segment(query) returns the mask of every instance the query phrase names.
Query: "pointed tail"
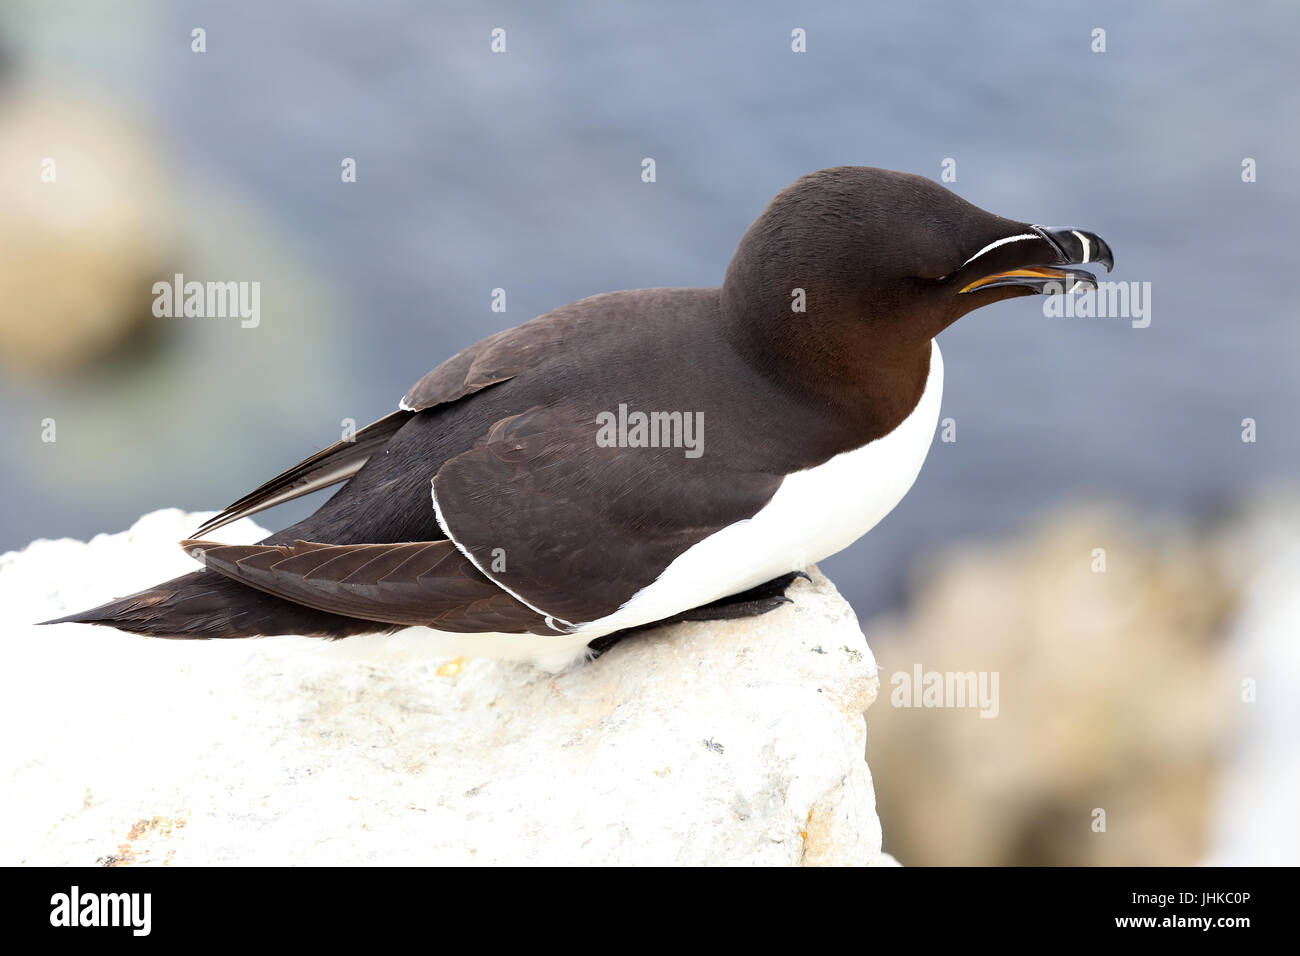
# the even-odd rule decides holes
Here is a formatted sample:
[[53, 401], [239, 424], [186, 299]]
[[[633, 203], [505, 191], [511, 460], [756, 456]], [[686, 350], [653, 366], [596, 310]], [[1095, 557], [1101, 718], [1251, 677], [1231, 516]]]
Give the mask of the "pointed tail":
[[210, 570], [194, 572], [88, 610], [40, 623], [84, 623], [105, 625], [139, 634], [175, 638], [224, 639], [286, 634], [335, 638], [370, 633], [399, 631], [400, 626], [341, 616], [295, 604], [235, 582]]

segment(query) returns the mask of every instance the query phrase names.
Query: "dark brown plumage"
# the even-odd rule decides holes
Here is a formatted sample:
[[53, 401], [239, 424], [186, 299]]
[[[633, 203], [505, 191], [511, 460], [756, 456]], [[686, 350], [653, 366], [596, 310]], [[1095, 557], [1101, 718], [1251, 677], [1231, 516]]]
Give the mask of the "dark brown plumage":
[[[1043, 290], [1040, 276], [961, 293], [973, 280], [1029, 264], [1073, 261], [1053, 232], [986, 213], [925, 178], [861, 167], [842, 167], [806, 176], [778, 195], [742, 238], [721, 288], [638, 290], [585, 298], [476, 343], [438, 366], [410, 389], [398, 411], [274, 478], [204, 525], [199, 533], [338, 480], [348, 480], [314, 515], [254, 546], [227, 546], [199, 540], [184, 543], [207, 568], [61, 621], [99, 623], [150, 635], [223, 638], [285, 633], [339, 637], [421, 623], [447, 631], [556, 634], [614, 612], [696, 542], [761, 510], [790, 473], [810, 468], [890, 433], [915, 407], [926, 384], [932, 338], [965, 312], [1002, 299]], [[704, 413], [709, 453], [692, 459], [675, 446], [618, 454], [596, 442], [597, 414], [620, 406]], [[795, 289], [804, 291], [806, 312], [791, 311]], [[1020, 240], [997, 248], [999, 239], [1029, 230]], [[969, 264], [966, 257], [992, 243], [996, 247]]]

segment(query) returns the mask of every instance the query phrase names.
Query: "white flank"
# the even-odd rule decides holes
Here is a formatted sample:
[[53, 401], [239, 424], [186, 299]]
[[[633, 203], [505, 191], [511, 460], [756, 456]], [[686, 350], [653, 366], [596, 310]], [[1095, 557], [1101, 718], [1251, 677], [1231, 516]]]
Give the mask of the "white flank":
[[927, 455], [938, 420], [943, 382], [943, 362], [937, 343], [933, 343], [929, 375], [923, 395], [912, 413], [892, 432], [860, 448], [838, 455], [817, 467], [787, 475], [770, 501], [750, 519], [739, 521], [709, 536], [677, 557], [654, 582], [641, 590], [614, 613], [579, 627], [578, 633], [593, 638], [613, 631], [652, 622], [750, 588], [823, 559], [847, 547], [870, 530], [894, 508], [911, 487]]

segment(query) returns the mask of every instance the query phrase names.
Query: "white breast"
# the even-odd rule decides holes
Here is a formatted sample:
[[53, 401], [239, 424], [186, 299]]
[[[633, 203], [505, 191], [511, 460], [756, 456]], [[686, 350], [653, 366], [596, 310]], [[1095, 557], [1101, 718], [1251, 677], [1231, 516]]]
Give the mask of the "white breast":
[[752, 517], [718, 531], [678, 556], [653, 583], [642, 589], [613, 614], [581, 626], [576, 632], [590, 639], [620, 629], [652, 622], [739, 592], [817, 562], [841, 550], [865, 534], [898, 504], [912, 485], [926, 457], [939, 416], [943, 382], [943, 364], [938, 344], [933, 342], [927, 384], [917, 407], [894, 431], [858, 449], [840, 454], [816, 467], [788, 475], [770, 501]]

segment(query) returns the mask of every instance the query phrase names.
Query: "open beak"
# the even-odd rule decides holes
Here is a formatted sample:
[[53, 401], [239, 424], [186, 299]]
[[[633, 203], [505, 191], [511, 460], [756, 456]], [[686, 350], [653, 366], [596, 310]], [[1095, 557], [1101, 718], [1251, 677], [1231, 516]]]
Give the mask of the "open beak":
[[968, 283], [960, 289], [959, 294], [985, 289], [1012, 286], [1021, 287], [1040, 294], [1055, 294], [1097, 289], [1097, 281], [1093, 274], [1083, 269], [1067, 268], [1071, 265], [1097, 263], [1104, 265], [1108, 272], [1113, 268], [1113, 255], [1107, 243], [1094, 233], [1083, 230], [1033, 225], [1031, 229], [1047, 244], [1048, 250], [1055, 258], [1055, 263], [1023, 266], [984, 276]]

